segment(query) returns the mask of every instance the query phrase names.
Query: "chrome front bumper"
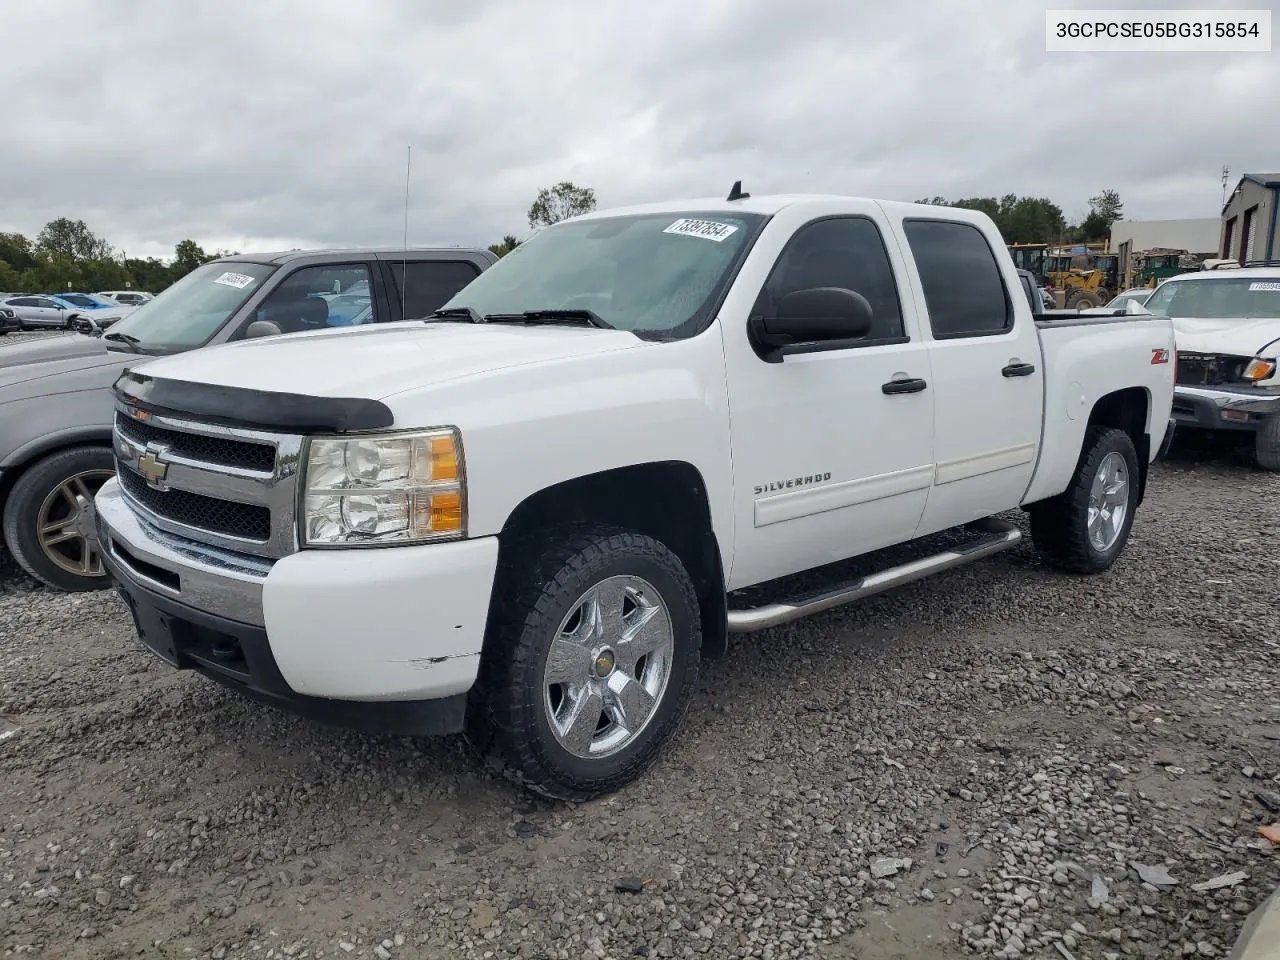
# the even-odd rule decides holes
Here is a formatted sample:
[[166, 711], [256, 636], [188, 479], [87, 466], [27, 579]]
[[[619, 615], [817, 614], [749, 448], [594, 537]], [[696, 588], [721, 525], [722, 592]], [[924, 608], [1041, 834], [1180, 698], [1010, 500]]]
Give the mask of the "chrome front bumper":
[[188, 541], [165, 532], [139, 518], [126, 501], [117, 478], [112, 477], [95, 496], [95, 520], [104, 562], [113, 576], [199, 610], [247, 624], [265, 627], [262, 598], [263, 584], [274, 562], [268, 559], [247, 556]]

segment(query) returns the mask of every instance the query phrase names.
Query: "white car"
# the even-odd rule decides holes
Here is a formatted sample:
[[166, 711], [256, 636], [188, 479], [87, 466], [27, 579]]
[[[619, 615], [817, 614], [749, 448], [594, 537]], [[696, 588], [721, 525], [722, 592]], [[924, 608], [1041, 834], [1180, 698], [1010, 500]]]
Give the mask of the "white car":
[[1138, 287], [1126, 289], [1118, 294], [1104, 306], [1104, 309], [1111, 310], [1125, 309], [1131, 302], [1140, 306], [1144, 304], [1155, 288]]
[[1266, 470], [1280, 471], [1280, 379], [1277, 375], [1277, 362], [1280, 357], [1280, 265], [1248, 266], [1184, 274], [1167, 279], [1142, 306], [1147, 313], [1172, 319], [1177, 341], [1177, 376], [1173, 412], [1179, 428], [1253, 434], [1257, 463]]
[[121, 291], [100, 291], [96, 295], [122, 305], [136, 307], [154, 298], [152, 294], [144, 291], [125, 290]]
[[[425, 320], [288, 334], [149, 360], [116, 380], [115, 474], [95, 496], [98, 542], [144, 645], [176, 669], [197, 669], [252, 697], [345, 723], [416, 735], [462, 732], [516, 782], [542, 795], [579, 800], [613, 790], [640, 774], [677, 729], [695, 688], [701, 659], [725, 654], [730, 634], [756, 632], [1010, 549], [1023, 529], [997, 516], [1020, 507], [1029, 513], [1031, 539], [1048, 565], [1084, 574], [1108, 570], [1125, 547], [1151, 463], [1168, 432], [1173, 383], [1173, 327], [1164, 318], [1060, 314], [1038, 321], [998, 228], [980, 211], [844, 197], [748, 197], [736, 186], [729, 196], [596, 212], [545, 228], [496, 263]], [[947, 542], [915, 543], [915, 557], [807, 595], [767, 590], [764, 605], [743, 606], [738, 590], [944, 532]]]

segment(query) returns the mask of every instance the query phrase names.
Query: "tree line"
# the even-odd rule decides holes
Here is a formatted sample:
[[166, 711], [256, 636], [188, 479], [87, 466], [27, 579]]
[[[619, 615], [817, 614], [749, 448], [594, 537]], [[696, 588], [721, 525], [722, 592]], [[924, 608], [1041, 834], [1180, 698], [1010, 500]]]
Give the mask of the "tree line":
[[102, 290], [134, 289], [156, 293], [204, 263], [230, 253], [226, 250], [207, 254], [194, 240], [184, 240], [175, 245], [174, 256], [169, 262], [155, 257], [129, 258], [91, 230], [83, 220], [63, 217], [48, 222], [34, 240], [20, 233], [0, 233], [0, 291], [8, 293], [55, 293], [68, 291], [91, 292]]
[[[90, 291], [131, 288], [157, 293], [205, 262], [235, 253], [221, 250], [209, 253], [190, 238], [175, 244], [174, 256], [168, 261], [153, 257], [132, 259], [116, 251], [82, 221], [63, 217], [48, 222], [34, 240], [18, 233], [0, 233], [0, 292]], [[1106, 189], [1089, 200], [1089, 213], [1077, 224], [1069, 224], [1061, 207], [1047, 198], [1008, 194], [1002, 197], [972, 197], [951, 201], [939, 195], [916, 202], [978, 210], [992, 217], [1006, 243], [1088, 243], [1106, 238], [1113, 223], [1123, 218], [1123, 205], [1116, 190]], [[527, 211], [528, 226], [533, 230], [597, 209], [595, 190], [563, 181], [539, 191]], [[487, 248], [501, 258], [524, 241], [510, 233]]]
[[1044, 243], [1048, 244], [1094, 242], [1108, 238], [1112, 224], [1123, 218], [1123, 204], [1116, 190], [1106, 189], [1089, 199], [1089, 213], [1077, 224], [1069, 224], [1060, 206], [1048, 199], [1009, 194], [1002, 197], [978, 197], [949, 201], [942, 197], [922, 199], [916, 202], [934, 205], [949, 206], [981, 211], [992, 218], [1006, 243]]

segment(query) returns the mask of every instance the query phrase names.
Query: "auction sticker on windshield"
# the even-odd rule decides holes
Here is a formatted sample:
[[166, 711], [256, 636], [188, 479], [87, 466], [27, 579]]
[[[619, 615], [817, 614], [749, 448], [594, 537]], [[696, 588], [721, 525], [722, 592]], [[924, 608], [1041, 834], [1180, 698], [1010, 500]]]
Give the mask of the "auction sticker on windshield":
[[707, 239], [717, 242], [721, 242], [738, 230], [738, 226], [711, 221], [697, 219], [683, 218], [676, 221], [662, 231], [668, 234], [691, 236]]
[[238, 289], [243, 289], [255, 282], [253, 277], [232, 272], [225, 272], [218, 277], [212, 282], [234, 287]]
[[1250, 284], [1249, 289], [1250, 292], [1280, 292], [1280, 282], [1268, 281], [1257, 281]]

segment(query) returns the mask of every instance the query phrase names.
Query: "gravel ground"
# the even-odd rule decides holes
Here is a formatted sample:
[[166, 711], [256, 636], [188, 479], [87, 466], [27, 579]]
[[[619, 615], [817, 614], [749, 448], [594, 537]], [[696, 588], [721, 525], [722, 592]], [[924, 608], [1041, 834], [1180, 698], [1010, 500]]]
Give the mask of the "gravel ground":
[[[4, 957], [427, 958], [817, 957], [868, 960], [925, 957], [1226, 957], [1245, 916], [1280, 880], [1280, 857], [1256, 830], [1276, 820], [1256, 794], [1280, 790], [1280, 686], [1277, 682], [1277, 478], [1227, 458], [1179, 452], [1156, 469], [1128, 554], [1106, 577], [1077, 579], [1048, 572], [1026, 547], [867, 602], [737, 642], [731, 659], [709, 665], [684, 734], [647, 778], [608, 799], [576, 806], [533, 801], [486, 774], [454, 740], [415, 742], [330, 730], [248, 702], [193, 674], [175, 674], [138, 648], [123, 607], [110, 593], [70, 596], [39, 590], [0, 555], [0, 944]], [[1248, 877], [1236, 886], [1198, 893], [1191, 885], [1238, 869]], [[1153, 886], [1138, 875], [1164, 866], [1175, 885]]]

